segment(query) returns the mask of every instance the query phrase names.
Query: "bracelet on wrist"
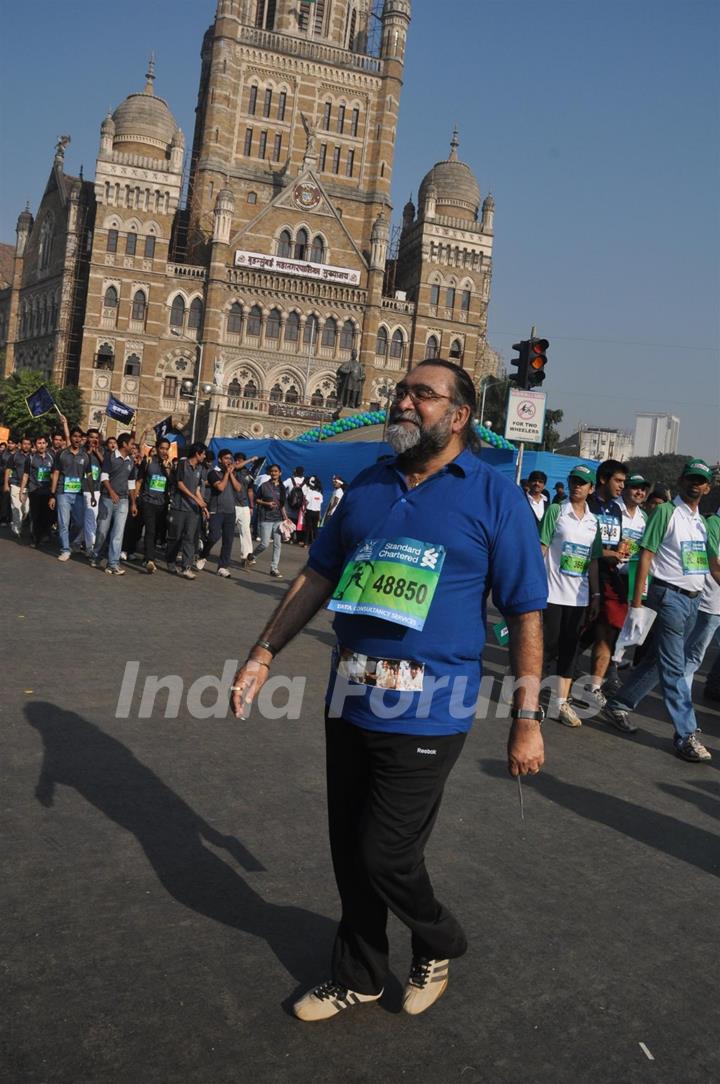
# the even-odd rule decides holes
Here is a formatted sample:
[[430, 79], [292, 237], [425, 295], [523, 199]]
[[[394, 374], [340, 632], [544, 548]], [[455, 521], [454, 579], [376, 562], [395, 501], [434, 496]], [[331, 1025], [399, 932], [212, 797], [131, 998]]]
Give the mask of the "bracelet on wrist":
[[255, 642], [256, 643], [252, 646], [260, 648], [269, 652], [273, 659], [277, 653], [277, 650], [269, 641], [260, 639]]
[[269, 669], [270, 667], [270, 663], [265, 662], [261, 660], [256, 659], [249, 656], [247, 660], [245, 665], [251, 662], [261, 666], [263, 666]]

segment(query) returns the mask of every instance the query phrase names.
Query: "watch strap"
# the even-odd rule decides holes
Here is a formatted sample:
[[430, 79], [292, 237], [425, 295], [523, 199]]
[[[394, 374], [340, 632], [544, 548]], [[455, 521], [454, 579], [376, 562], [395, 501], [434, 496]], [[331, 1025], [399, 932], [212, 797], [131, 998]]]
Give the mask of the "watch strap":
[[545, 717], [545, 713], [542, 707], [534, 710], [528, 709], [511, 709], [511, 717], [514, 719], [525, 719], [535, 721], [542, 723]]

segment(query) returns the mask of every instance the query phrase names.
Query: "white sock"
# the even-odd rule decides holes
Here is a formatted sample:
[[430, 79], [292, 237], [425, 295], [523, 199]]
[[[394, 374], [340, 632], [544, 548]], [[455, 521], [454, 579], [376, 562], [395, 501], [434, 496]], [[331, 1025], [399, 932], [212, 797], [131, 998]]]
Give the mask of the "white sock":
[[590, 689], [592, 692], [600, 690], [602, 683], [602, 679], [598, 679], [593, 677], [590, 683]]

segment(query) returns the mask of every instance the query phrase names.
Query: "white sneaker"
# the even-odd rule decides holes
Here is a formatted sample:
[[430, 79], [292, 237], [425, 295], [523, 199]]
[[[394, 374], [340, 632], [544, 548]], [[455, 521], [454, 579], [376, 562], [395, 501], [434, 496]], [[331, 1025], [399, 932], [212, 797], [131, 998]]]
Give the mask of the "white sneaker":
[[64, 562], [70, 560], [71, 554], [70, 552], [63, 552], [58, 556], [57, 560]]
[[231, 578], [231, 574], [229, 570], [225, 568], [218, 568], [217, 573], [218, 576], [224, 578]]
[[195, 573], [190, 569], [186, 569], [180, 573], [180, 577], [190, 580], [193, 580], [197, 578]]
[[565, 701], [559, 706], [557, 718], [559, 722], [568, 727], [575, 728], [582, 726], [582, 721], [576, 713], [569, 701]]
[[449, 963], [448, 959], [437, 960], [420, 957], [414, 957], [412, 963], [411, 968], [403, 999], [403, 1009], [407, 1014], [416, 1015], [425, 1011], [437, 1001], [447, 988]]
[[197, 571], [201, 571], [205, 568], [206, 562], [206, 558], [201, 558], [196, 560], [194, 566]]
[[293, 1012], [297, 1018], [306, 1021], [317, 1021], [327, 1019], [354, 1005], [376, 1001], [382, 996], [382, 991], [375, 995], [367, 995], [355, 992], [331, 981], [327, 981], [308, 992], [293, 1005]]

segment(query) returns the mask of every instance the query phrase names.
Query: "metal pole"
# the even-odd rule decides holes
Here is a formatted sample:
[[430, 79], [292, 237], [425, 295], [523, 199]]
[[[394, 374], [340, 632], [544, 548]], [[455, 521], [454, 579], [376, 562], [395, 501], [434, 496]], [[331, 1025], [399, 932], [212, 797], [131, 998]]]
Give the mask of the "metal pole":
[[[516, 463], [515, 478], [515, 484], [519, 486], [521, 478], [524, 453], [524, 442], [520, 441], [518, 445], [518, 454]], [[533, 339], [536, 333], [536, 328], [533, 324], [530, 334], [530, 338]]]
[[196, 382], [191, 433], [191, 443], [195, 442], [197, 415], [199, 403], [200, 390], [202, 370], [203, 344], [199, 343], [197, 350]]

